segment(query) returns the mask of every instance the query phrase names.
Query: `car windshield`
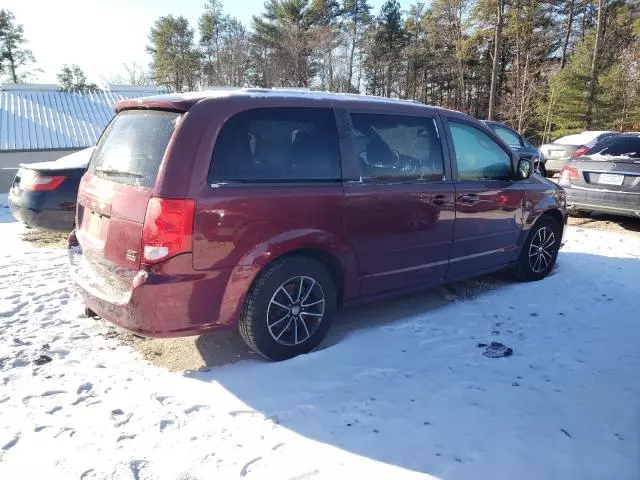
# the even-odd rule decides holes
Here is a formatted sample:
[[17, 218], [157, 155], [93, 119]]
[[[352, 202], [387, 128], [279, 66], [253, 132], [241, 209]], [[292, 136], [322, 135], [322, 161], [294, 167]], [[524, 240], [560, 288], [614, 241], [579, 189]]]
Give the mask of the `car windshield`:
[[640, 136], [617, 136], [606, 138], [600, 141], [586, 153], [585, 157], [594, 160], [604, 161], [617, 160], [632, 160], [639, 161], [640, 157]]

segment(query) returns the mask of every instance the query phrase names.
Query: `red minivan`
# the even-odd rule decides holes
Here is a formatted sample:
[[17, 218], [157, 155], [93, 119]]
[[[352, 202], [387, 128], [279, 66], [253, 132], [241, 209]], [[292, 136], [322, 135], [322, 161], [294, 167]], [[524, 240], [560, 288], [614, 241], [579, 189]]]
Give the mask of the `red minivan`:
[[519, 159], [492, 131], [469, 115], [412, 102], [363, 96], [259, 89], [240, 89], [179, 94], [120, 101], [116, 115], [101, 137], [79, 189], [76, 228], [69, 238], [71, 270], [88, 311], [140, 334], [155, 337], [192, 335], [235, 326], [251, 348], [269, 359], [280, 360], [313, 350], [326, 335], [336, 308], [357, 301], [422, 288], [511, 266], [520, 280], [540, 280], [554, 267], [567, 218], [564, 190], [531, 172], [530, 162]]

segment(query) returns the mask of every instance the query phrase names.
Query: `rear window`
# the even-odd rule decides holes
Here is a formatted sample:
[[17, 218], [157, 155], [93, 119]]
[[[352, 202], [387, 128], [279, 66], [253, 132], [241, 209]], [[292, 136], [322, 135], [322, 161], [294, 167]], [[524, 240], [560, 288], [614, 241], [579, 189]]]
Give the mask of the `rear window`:
[[627, 137], [621, 136], [614, 137], [608, 137], [596, 143], [586, 154], [586, 156], [605, 160], [608, 158], [640, 158], [640, 137], [632, 136]]
[[229, 120], [220, 131], [214, 150], [209, 175], [209, 183], [228, 182], [286, 182], [309, 181], [336, 181], [341, 179], [340, 159], [336, 127], [332, 110], [323, 108], [263, 108], [241, 112]]
[[119, 113], [106, 129], [98, 143], [90, 165], [89, 172], [97, 176], [128, 185], [153, 188], [161, 162], [170, 139], [180, 118], [180, 114], [172, 112], [141, 110], [129, 110]]

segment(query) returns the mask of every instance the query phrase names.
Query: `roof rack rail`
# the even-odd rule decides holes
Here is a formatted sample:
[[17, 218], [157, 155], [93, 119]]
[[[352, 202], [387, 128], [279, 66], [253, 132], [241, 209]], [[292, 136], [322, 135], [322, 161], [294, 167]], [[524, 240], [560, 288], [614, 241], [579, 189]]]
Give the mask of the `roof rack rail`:
[[280, 91], [286, 91], [307, 92], [311, 92], [311, 89], [307, 87], [272, 87], [271, 90]]
[[229, 86], [207, 85], [205, 86], [201, 86], [199, 87], [199, 91], [217, 91], [234, 90], [238, 90], [242, 87]]

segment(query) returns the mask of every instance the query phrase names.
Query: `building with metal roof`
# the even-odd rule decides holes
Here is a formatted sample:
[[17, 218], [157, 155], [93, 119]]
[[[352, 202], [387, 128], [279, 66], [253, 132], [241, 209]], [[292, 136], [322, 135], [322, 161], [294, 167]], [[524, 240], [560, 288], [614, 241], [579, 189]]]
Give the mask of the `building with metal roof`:
[[95, 145], [101, 133], [114, 115], [113, 105], [120, 100], [141, 97], [161, 93], [157, 87], [113, 86], [94, 92], [62, 92], [57, 85], [19, 84], [0, 84], [0, 192], [7, 191], [6, 177], [12, 178], [19, 164], [54, 160], [77, 150]]

